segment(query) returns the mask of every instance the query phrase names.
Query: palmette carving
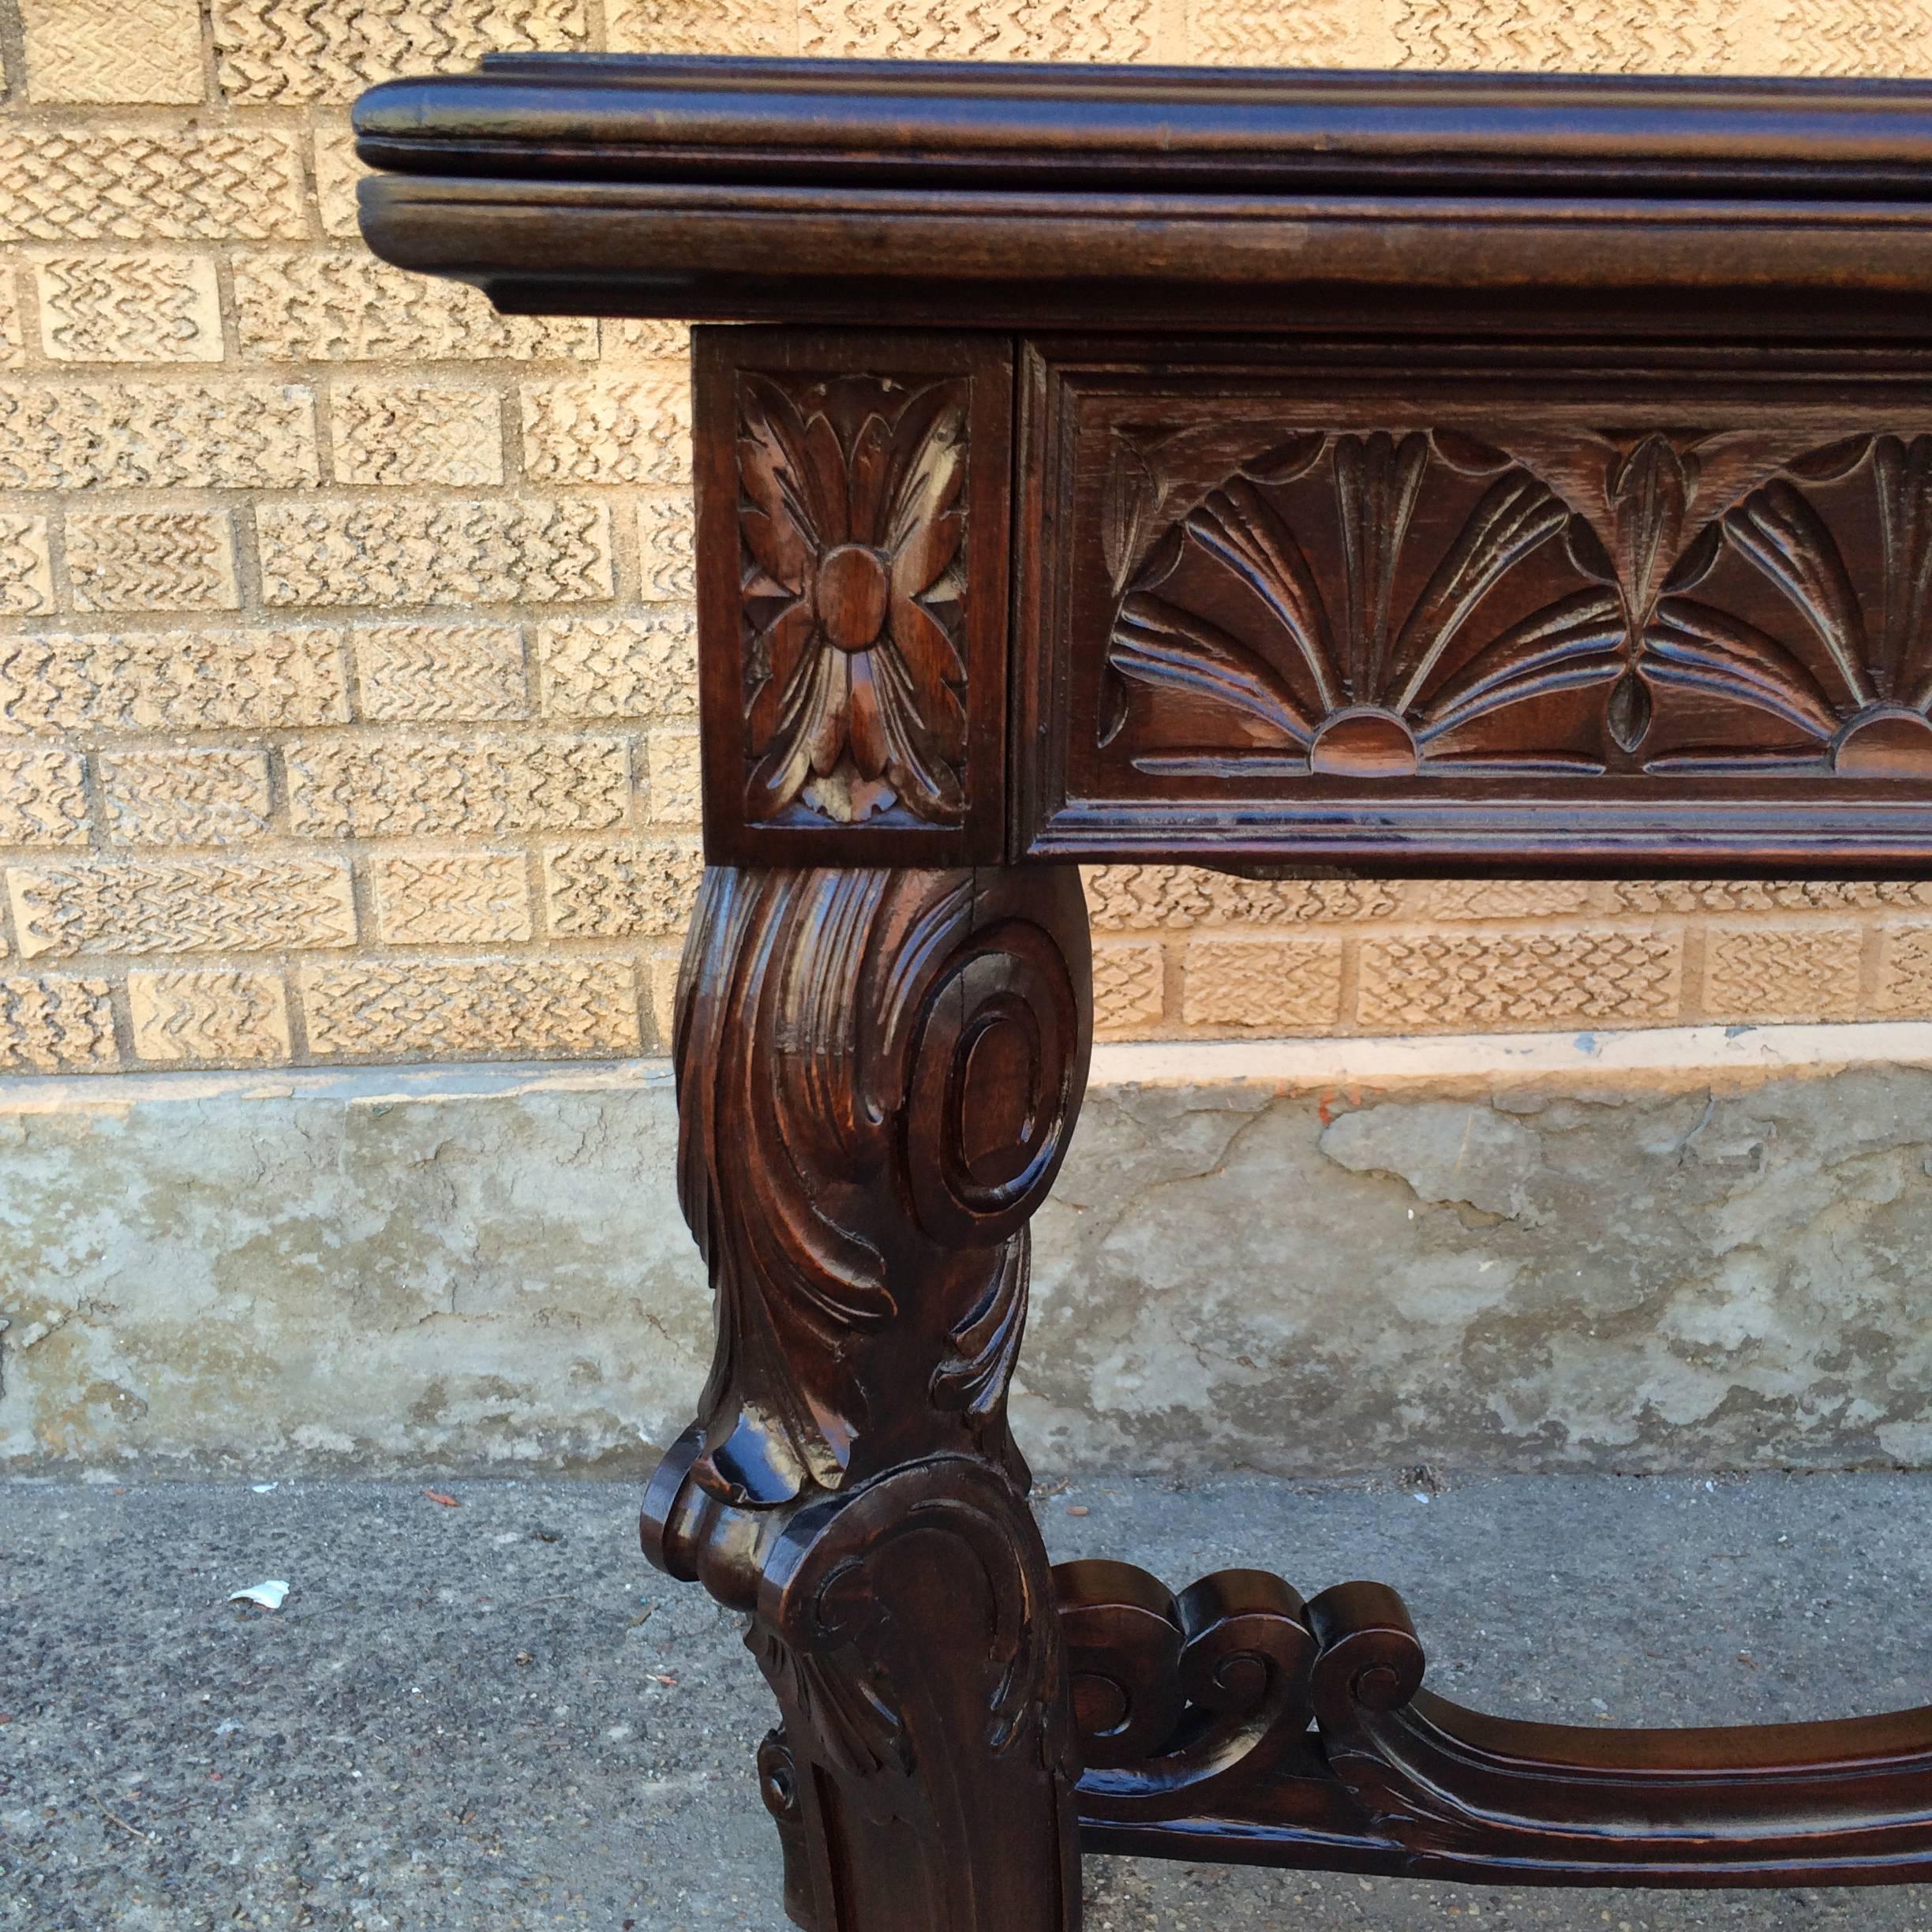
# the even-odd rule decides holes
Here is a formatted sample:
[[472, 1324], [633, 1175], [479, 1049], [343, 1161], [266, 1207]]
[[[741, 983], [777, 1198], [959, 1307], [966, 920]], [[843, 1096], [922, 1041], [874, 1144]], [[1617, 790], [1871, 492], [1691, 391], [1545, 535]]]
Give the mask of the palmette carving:
[[883, 377], [853, 376], [792, 388], [769, 376], [739, 376], [738, 466], [747, 682], [747, 821], [768, 822], [793, 807], [834, 823], [859, 823], [898, 805], [929, 826], [957, 826], [965, 814], [966, 683], [964, 642], [967, 387], [964, 380], [903, 384]]
[[1043, 1550], [1025, 1503], [1026, 1470], [1008, 1434], [1005, 1403], [1027, 1304], [1027, 1219], [1047, 1193], [1065, 1148], [1084, 1084], [1090, 1005], [1084, 900], [1070, 868], [1016, 872], [712, 870], [706, 874], [687, 951], [676, 1029], [682, 1199], [717, 1291], [717, 1351], [698, 1419], [654, 1477], [643, 1511], [646, 1548], [660, 1565], [753, 1614], [747, 1642], [781, 1703], [784, 1736], [761, 1754], [766, 1797], [785, 1836], [790, 1909], [817, 1932], [879, 1932], [903, 1926], [1068, 1932], [1079, 1917], [1065, 1658]]

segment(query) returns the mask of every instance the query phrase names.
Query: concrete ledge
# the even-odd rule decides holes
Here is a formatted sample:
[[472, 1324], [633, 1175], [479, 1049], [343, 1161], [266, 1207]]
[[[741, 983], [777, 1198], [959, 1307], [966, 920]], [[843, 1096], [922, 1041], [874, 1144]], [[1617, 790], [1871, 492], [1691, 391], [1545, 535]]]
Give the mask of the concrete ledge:
[[[1932, 1024], [1103, 1047], [1071, 1163], [1037, 1229], [1035, 1316], [1015, 1413], [1035, 1460], [1046, 1471], [1244, 1465], [1295, 1476], [1387, 1471], [1425, 1462], [1471, 1470], [1820, 1466], [1932, 1462], [1932, 1324], [1921, 1279], [1932, 1241]], [[19, 1471], [521, 1466], [638, 1470], [687, 1417], [710, 1350], [709, 1297], [674, 1200], [675, 1109], [666, 1065], [638, 1062], [0, 1080], [0, 1466]]]

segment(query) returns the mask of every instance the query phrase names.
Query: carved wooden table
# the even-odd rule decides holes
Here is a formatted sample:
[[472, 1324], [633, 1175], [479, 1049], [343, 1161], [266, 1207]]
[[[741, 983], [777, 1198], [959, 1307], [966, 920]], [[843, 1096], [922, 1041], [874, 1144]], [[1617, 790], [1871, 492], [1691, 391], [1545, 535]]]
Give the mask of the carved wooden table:
[[654, 1561], [741, 1609], [783, 1717], [759, 1754], [794, 1917], [817, 1932], [1043, 1932], [1078, 1923], [1080, 1848], [1443, 1878], [1574, 1884], [1783, 1885], [1932, 1874], [1932, 1710], [1777, 1728], [1612, 1732], [1492, 1718], [1425, 1689], [1423, 1649], [1391, 1589], [1346, 1582], [1309, 1599], [1260, 1569], [1214, 1574], [1177, 1595], [1124, 1561], [1046, 1567], [1004, 1410], [1026, 1309], [1028, 1219], [1051, 1185], [1079, 1109], [1089, 1043], [1088, 937], [1074, 860], [1180, 860], [1289, 873], [1909, 874], [1932, 868], [1932, 93], [1925, 88], [930, 68], [557, 57], [376, 89], [360, 104], [365, 234], [392, 262], [478, 283], [506, 310], [759, 323], [696, 335], [697, 545], [708, 868], [686, 956], [677, 1030], [683, 1202], [716, 1283], [719, 1346], [700, 1414], [648, 1492], [643, 1534]]

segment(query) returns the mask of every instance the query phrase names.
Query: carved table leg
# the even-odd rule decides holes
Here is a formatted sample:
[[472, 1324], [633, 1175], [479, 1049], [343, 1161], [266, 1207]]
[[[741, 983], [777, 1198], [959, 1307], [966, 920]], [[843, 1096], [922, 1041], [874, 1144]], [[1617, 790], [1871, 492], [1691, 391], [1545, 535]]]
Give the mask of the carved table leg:
[[1087, 915], [1072, 867], [1016, 871], [710, 871], [685, 957], [677, 1028], [681, 1201], [710, 1269], [718, 1307], [717, 1357], [697, 1422], [653, 1478], [643, 1512], [645, 1548], [661, 1567], [752, 1614], [747, 1641], [777, 1697], [783, 1720], [759, 1754], [758, 1774], [785, 1849], [787, 1908], [811, 1932], [1073, 1932], [1081, 1916], [1065, 1654], [1043, 1549], [1024, 1499], [1029, 1477], [1007, 1431], [1005, 1401], [1025, 1316], [1028, 1221], [1058, 1172], [1083, 1092], [1090, 1024]]

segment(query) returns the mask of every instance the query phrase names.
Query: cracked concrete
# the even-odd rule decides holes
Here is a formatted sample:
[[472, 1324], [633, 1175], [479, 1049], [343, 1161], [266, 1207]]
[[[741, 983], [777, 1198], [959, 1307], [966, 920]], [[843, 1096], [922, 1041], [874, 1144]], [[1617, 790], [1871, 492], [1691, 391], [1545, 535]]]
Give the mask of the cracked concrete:
[[[1932, 1233], [1932, 1033], [1919, 1059], [1743, 1065], [1729, 1043], [1619, 1066], [1583, 1039], [1565, 1060], [1518, 1042], [1365, 1064], [1354, 1043], [1299, 1073], [1267, 1073], [1249, 1049], [1234, 1078], [1177, 1078], [1169, 1054], [1103, 1054], [1070, 1162], [1037, 1226], [1034, 1315], [1014, 1403], [1018, 1429], [1043, 1472], [1242, 1466], [1296, 1476], [1384, 1472], [1421, 1462], [1462, 1470], [1837, 1467], [1932, 1463], [1932, 1319], [1919, 1283]], [[688, 1414], [710, 1351], [709, 1297], [674, 1200], [672, 1093], [661, 1064], [0, 1084], [0, 1462], [17, 1470], [444, 1466], [639, 1470]]]

